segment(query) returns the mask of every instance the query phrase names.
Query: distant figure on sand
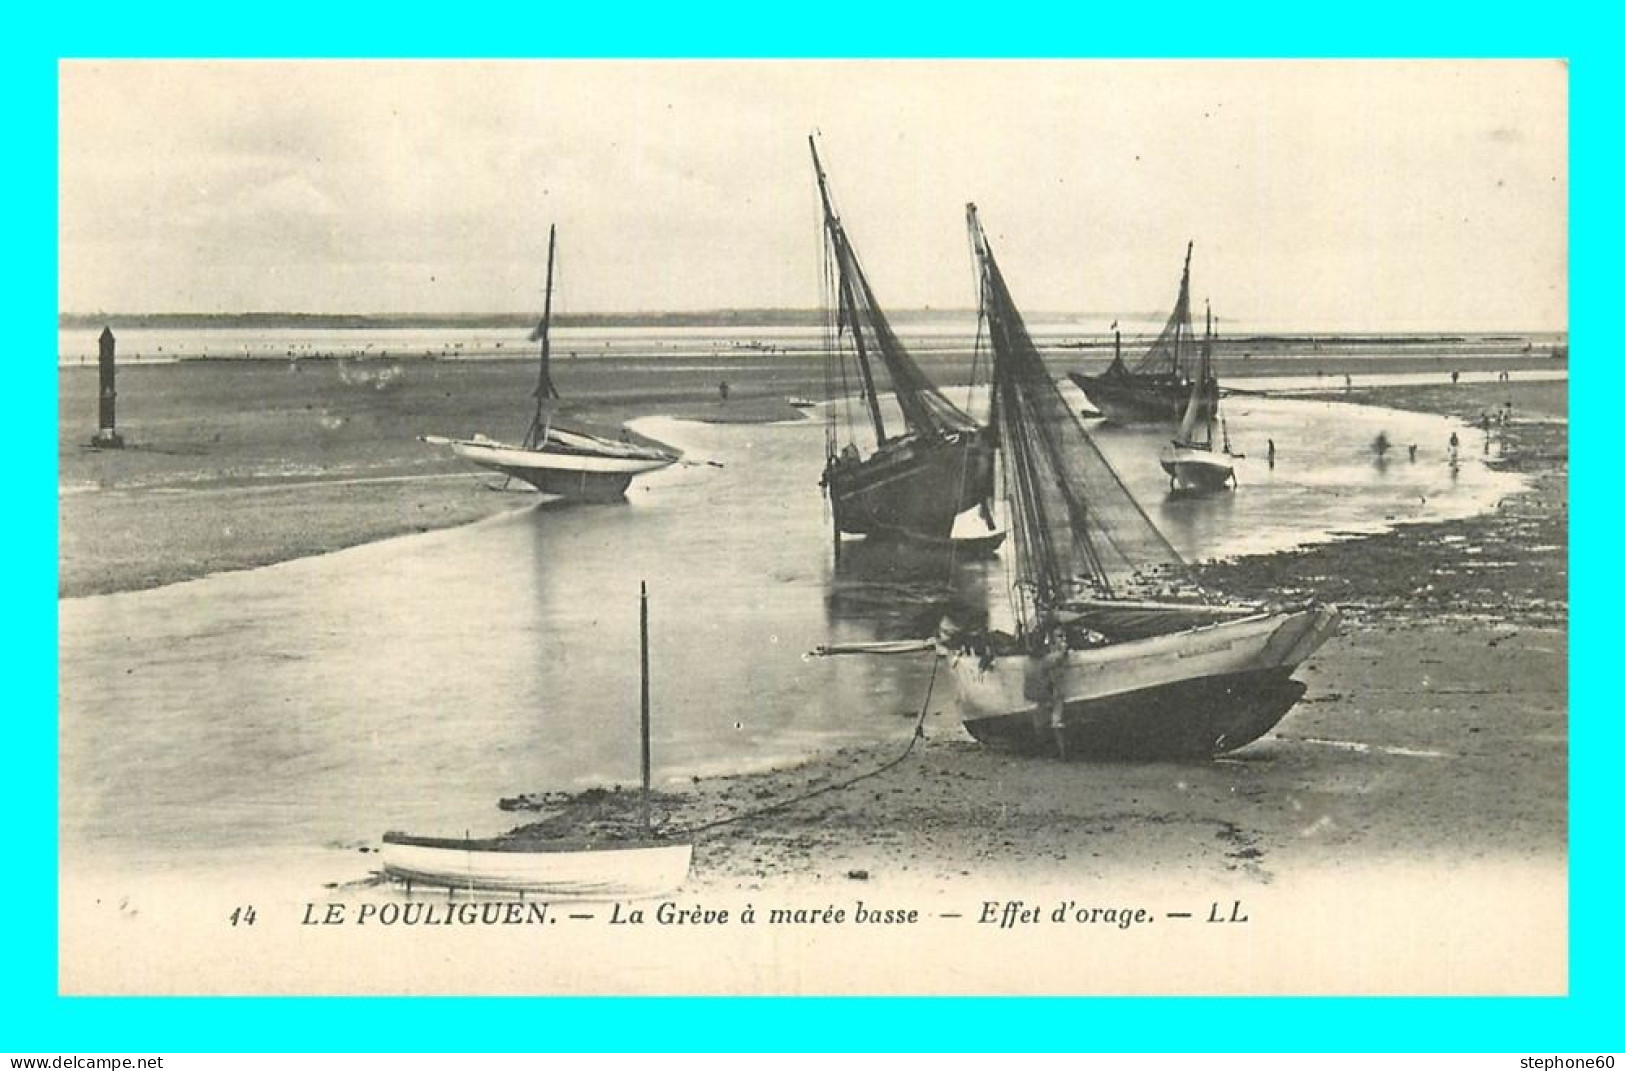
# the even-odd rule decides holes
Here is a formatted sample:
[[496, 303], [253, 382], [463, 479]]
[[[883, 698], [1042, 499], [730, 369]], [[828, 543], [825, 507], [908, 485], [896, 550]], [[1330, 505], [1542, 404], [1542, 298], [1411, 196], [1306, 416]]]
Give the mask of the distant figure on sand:
[[1459, 384], [1460, 374], [1459, 370], [1452, 370], [1451, 375], [1451, 381], [1453, 385]]
[[1273, 469], [1275, 465], [1276, 455], [1276, 448], [1272, 438], [1267, 440], [1267, 460], [1269, 468]]
[[1458, 459], [1459, 439], [1458, 434], [1452, 430], [1449, 441], [1449, 460], [1452, 466], [1456, 464]]
[[730, 388], [726, 380], [721, 380], [718, 387], [720, 400], [723, 402], [727, 402], [729, 398]]
[[1344, 377], [1345, 381], [1345, 392], [1352, 390], [1352, 379], [1351, 375], [1346, 373]]
[[1418, 445], [1413, 443], [1408, 446], [1409, 461], [1413, 463], [1416, 461]]

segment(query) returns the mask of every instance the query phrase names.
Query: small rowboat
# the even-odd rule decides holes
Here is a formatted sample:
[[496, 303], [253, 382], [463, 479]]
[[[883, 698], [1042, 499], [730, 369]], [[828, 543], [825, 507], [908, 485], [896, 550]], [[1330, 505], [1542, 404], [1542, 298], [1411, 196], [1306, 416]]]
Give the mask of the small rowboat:
[[650, 721], [648, 651], [648, 604], [646, 587], [640, 586], [642, 835], [634, 839], [613, 837], [567, 840], [514, 836], [483, 839], [420, 836], [391, 831], [382, 836], [383, 872], [388, 877], [411, 885], [418, 883], [460, 889], [531, 893], [547, 898], [601, 900], [660, 896], [675, 891], [687, 877], [692, 857], [692, 843], [665, 840], [654, 833], [650, 804]]
[[432, 838], [392, 832], [383, 836], [382, 856], [385, 873], [399, 881], [455, 888], [525, 892], [556, 899], [618, 899], [659, 896], [677, 889], [685, 879], [691, 863], [692, 844], [654, 841], [568, 844], [559, 842], [534, 844], [512, 839]]

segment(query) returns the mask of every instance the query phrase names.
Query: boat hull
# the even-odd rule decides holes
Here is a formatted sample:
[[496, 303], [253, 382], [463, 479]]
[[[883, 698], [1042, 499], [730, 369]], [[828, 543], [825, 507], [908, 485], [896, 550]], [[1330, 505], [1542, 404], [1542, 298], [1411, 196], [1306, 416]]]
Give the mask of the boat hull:
[[[1124, 424], [1168, 423], [1177, 425], [1183, 418], [1191, 396], [1191, 383], [1187, 378], [1171, 375], [1089, 375], [1069, 372], [1069, 378], [1078, 386], [1109, 423]], [[1204, 398], [1197, 414], [1197, 420], [1206, 421], [1217, 407], [1217, 391], [1209, 398]]]
[[833, 458], [826, 467], [823, 482], [828, 490], [837, 532], [870, 536], [904, 536], [946, 541], [952, 534], [955, 518], [964, 511], [991, 499], [993, 492], [994, 450], [990, 434], [980, 429], [934, 438], [909, 437], [886, 444], [867, 459]]
[[1175, 491], [1209, 492], [1222, 490], [1234, 482], [1234, 467], [1229, 455], [1198, 447], [1175, 444], [1165, 450], [1160, 460], [1162, 468], [1169, 476], [1172, 487]]
[[554, 899], [623, 899], [664, 895], [678, 889], [686, 879], [691, 863], [692, 845], [662, 843], [571, 847], [524, 850], [502, 841], [415, 837], [391, 833], [384, 836], [381, 853], [385, 874], [410, 885], [418, 883], [449, 888], [530, 893]]
[[1290, 677], [1295, 668], [1335, 633], [1339, 617], [1335, 607], [1316, 605], [1256, 615], [1152, 637], [1044, 656], [1004, 655], [987, 664], [966, 654], [953, 661], [963, 723], [972, 736], [992, 746], [1072, 757], [1133, 758], [1179, 758], [1206, 757], [1234, 750], [1259, 738], [1275, 726], [1304, 693], [1304, 686]]
[[541, 448], [530, 448], [491, 441], [455, 440], [450, 444], [458, 457], [481, 467], [527, 483], [545, 493], [583, 500], [608, 502], [620, 500], [635, 476], [667, 467], [677, 461], [673, 456], [629, 449], [612, 453], [591, 451], [591, 447], [567, 448], [551, 439]]
[[1008, 533], [1003, 531], [991, 531], [983, 535], [964, 536], [941, 539], [910, 533], [902, 533], [898, 542], [909, 547], [918, 547], [928, 551], [951, 552], [962, 559], [992, 557], [1005, 541]]

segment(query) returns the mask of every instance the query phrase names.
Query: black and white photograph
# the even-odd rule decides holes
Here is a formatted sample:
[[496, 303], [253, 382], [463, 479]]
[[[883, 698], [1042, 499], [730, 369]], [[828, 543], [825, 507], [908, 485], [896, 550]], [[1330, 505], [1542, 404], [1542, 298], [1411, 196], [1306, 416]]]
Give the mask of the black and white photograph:
[[58, 63], [58, 991], [64, 995], [1566, 995], [1569, 983], [1568, 66], [1560, 60], [69, 60]]

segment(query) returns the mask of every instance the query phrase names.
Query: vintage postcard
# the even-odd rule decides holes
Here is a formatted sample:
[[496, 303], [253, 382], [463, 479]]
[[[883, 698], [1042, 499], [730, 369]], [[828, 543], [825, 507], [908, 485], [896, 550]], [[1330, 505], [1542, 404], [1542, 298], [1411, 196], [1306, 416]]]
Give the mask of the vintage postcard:
[[288, 61], [71, 61], [60, 63], [59, 551], [60, 994], [931, 995], [1565, 994], [1568, 990], [1568, 69], [1561, 61]]

